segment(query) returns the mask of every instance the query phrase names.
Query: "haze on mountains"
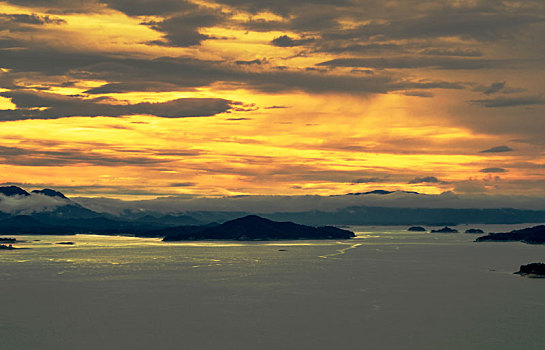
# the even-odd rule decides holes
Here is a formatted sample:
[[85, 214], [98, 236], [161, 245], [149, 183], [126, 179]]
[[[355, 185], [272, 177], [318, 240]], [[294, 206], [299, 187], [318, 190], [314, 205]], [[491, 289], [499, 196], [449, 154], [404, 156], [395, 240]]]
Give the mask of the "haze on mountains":
[[[123, 234], [142, 236], [164, 236], [164, 229], [170, 228], [223, 223], [252, 214], [276, 221], [289, 221], [313, 226], [344, 225], [430, 225], [475, 224], [507, 224], [545, 222], [545, 210], [518, 209], [503, 207], [479, 208], [437, 207], [438, 202], [429, 202], [432, 206], [414, 206], [423, 195], [416, 193], [377, 191], [342, 196], [301, 198], [285, 197], [278, 198], [242, 197], [216, 199], [217, 203], [210, 199], [195, 203], [169, 198], [135, 202], [125, 202], [109, 199], [70, 199], [60, 192], [50, 189], [27, 191], [15, 186], [0, 187], [0, 234], [73, 234], [78, 233]], [[382, 202], [383, 206], [371, 205], [379, 198], [390, 196], [390, 201]], [[403, 197], [414, 205], [403, 207], [390, 205], [403, 203]], [[313, 206], [301, 207], [304, 203], [312, 200]], [[111, 205], [99, 206], [105, 202]], [[291, 206], [286, 204], [293, 200]]]

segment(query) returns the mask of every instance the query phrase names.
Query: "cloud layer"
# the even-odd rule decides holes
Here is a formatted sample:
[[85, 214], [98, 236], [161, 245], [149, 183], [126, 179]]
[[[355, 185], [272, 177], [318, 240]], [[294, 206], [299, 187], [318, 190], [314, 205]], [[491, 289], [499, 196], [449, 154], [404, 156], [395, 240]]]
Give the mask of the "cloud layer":
[[48, 187], [66, 186], [76, 193], [134, 195], [176, 194], [214, 196], [253, 194], [336, 194], [365, 192], [377, 188], [434, 193], [543, 194], [544, 139], [545, 79], [543, 64], [545, 49], [545, 4], [540, 0], [519, 1], [343, 0], [339, 1], [205, 0], [87, 0], [6, 0], [0, 14], [0, 153], [5, 183], [20, 178], [29, 183], [44, 183], [49, 175]]
[[86, 116], [90, 117], [103, 116], [116, 117], [130, 115], [152, 115], [167, 118], [175, 118], [209, 116], [228, 111], [235, 102], [221, 99], [207, 98], [185, 98], [159, 103], [117, 104], [113, 101], [101, 98], [90, 99], [47, 93], [22, 91], [0, 92], [0, 96], [8, 97], [17, 106], [17, 110], [0, 110], [0, 120], [41, 119], [46, 119], [79, 116]]

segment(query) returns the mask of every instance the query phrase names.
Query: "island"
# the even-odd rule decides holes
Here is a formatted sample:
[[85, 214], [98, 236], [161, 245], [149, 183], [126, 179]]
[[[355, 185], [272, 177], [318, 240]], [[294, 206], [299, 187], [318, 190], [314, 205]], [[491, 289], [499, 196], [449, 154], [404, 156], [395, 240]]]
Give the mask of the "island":
[[458, 233], [458, 230], [450, 228], [446, 226], [442, 228], [437, 230], [431, 230], [432, 233]]
[[201, 226], [192, 225], [170, 228], [160, 231], [164, 236], [163, 241], [182, 241], [205, 240], [235, 240], [240, 241], [263, 240], [296, 240], [347, 239], [355, 237], [355, 234], [351, 231], [330, 226], [316, 227], [302, 225], [291, 222], [277, 222], [254, 215], [249, 215], [243, 217], [228, 221], [222, 224], [216, 224]]
[[470, 234], [480, 234], [484, 233], [484, 231], [480, 229], [468, 229], [464, 232]]
[[519, 271], [514, 274], [518, 274], [522, 276], [545, 278], [545, 264], [543, 263], [532, 263], [525, 265], [521, 265]]
[[11, 244], [7, 245], [3, 244], [0, 244], [0, 250], [12, 250], [19, 249], [14, 247]]
[[414, 232], [424, 232], [428, 231], [423, 227], [419, 226], [412, 226], [407, 229], [407, 231]]
[[529, 244], [545, 244], [545, 225], [533, 226], [535, 227], [526, 228], [518, 230], [514, 230], [507, 233], [491, 233], [485, 236], [478, 237], [475, 242], [487, 242], [485, 241], [502, 242], [516, 241], [523, 242]]
[[15, 243], [17, 241], [16, 238], [4, 237], [0, 237], [0, 243]]

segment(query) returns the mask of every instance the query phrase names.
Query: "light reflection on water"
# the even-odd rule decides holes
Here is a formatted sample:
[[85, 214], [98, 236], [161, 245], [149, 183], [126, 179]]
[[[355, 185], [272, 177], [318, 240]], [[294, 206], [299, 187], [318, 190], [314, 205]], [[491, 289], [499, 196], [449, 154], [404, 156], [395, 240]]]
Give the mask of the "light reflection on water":
[[[466, 225], [457, 227], [460, 233], [447, 234], [423, 232], [408, 232], [406, 226], [353, 226], [348, 228], [356, 232], [356, 237], [350, 240], [255, 241], [248, 242], [228, 241], [163, 242], [158, 238], [144, 238], [120, 236], [75, 235], [71, 236], [17, 236], [15, 247], [28, 249], [0, 252], [0, 264], [37, 264], [62, 270], [62, 275], [69, 271], [83, 271], [87, 274], [92, 274], [94, 270], [104, 269], [114, 271], [160, 271], [166, 269], [226, 268], [239, 266], [243, 264], [250, 266], [268, 264], [277, 264], [286, 258], [304, 261], [311, 261], [327, 259], [338, 259], [356, 249], [363, 247], [374, 247], [375, 251], [394, 252], [405, 246], [439, 246], [453, 244], [471, 246], [478, 235], [461, 233], [468, 228], [480, 228], [487, 232], [507, 231], [530, 226], [528, 225]], [[59, 244], [61, 242], [73, 242], [73, 245]]]
[[[213, 279], [231, 278], [235, 276], [257, 274], [264, 267], [277, 266], [282, 264], [304, 262], [331, 254], [336, 254], [337, 250], [345, 248], [346, 243], [332, 240], [322, 241], [280, 241], [228, 242], [210, 241], [188, 242], [163, 242], [157, 238], [142, 238], [119, 236], [74, 235], [72, 236], [17, 236], [18, 243], [13, 246], [24, 249], [0, 252], [0, 262], [6, 271], [12, 269], [17, 272], [0, 274], [0, 280], [9, 280], [15, 278], [40, 279], [62, 278], [72, 280], [105, 280], [142, 279], [149, 278], [150, 274], [156, 276], [164, 275], [168, 278], [183, 276], [187, 278], [191, 271], [218, 271], [222, 275], [214, 275]], [[73, 242], [73, 244], [58, 244], [61, 242]]]
[[[80, 234], [76, 235], [50, 236], [31, 235], [25, 236], [16, 236], [18, 241], [14, 246], [20, 248], [31, 248], [26, 250], [11, 251], [7, 254], [0, 255], [0, 259], [6, 261], [11, 256], [27, 256], [31, 257], [50, 252], [66, 252], [83, 250], [99, 255], [96, 250], [105, 251], [123, 249], [125, 253], [148, 248], [157, 248], [162, 252], [187, 248], [217, 249], [224, 248], [245, 248], [252, 247], [257, 248], [294, 247], [321, 247], [334, 250], [343, 249], [342, 245], [356, 243], [360, 244], [392, 244], [392, 240], [397, 244], [432, 244], [471, 243], [479, 235], [462, 233], [468, 228], [480, 228], [487, 232], [504, 232], [531, 226], [538, 224], [520, 224], [518, 225], [469, 225], [453, 226], [461, 232], [452, 234], [421, 232], [408, 232], [406, 226], [351, 226], [347, 228], [356, 233], [356, 237], [350, 240], [341, 241], [329, 240], [273, 241], [200, 241], [162, 242], [160, 238], [144, 238], [125, 236], [105, 236]], [[74, 245], [58, 244], [62, 242], [74, 242]], [[88, 261], [94, 261], [96, 257], [92, 256]], [[66, 261], [72, 261], [68, 257]]]

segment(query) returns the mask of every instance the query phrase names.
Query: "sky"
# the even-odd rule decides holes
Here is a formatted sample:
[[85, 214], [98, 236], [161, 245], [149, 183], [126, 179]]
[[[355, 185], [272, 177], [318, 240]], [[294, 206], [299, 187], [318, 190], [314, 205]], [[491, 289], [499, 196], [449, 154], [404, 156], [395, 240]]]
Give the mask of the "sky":
[[173, 195], [183, 198], [251, 195], [274, 196], [338, 195], [378, 189], [412, 191], [430, 195], [440, 194], [539, 197], [545, 195], [545, 3], [541, 0], [514, 1], [484, 0], [467, 1], [281, 0], [16, 0], [0, 2], [0, 183], [18, 185], [28, 189], [50, 187], [74, 196], [141, 200]]

